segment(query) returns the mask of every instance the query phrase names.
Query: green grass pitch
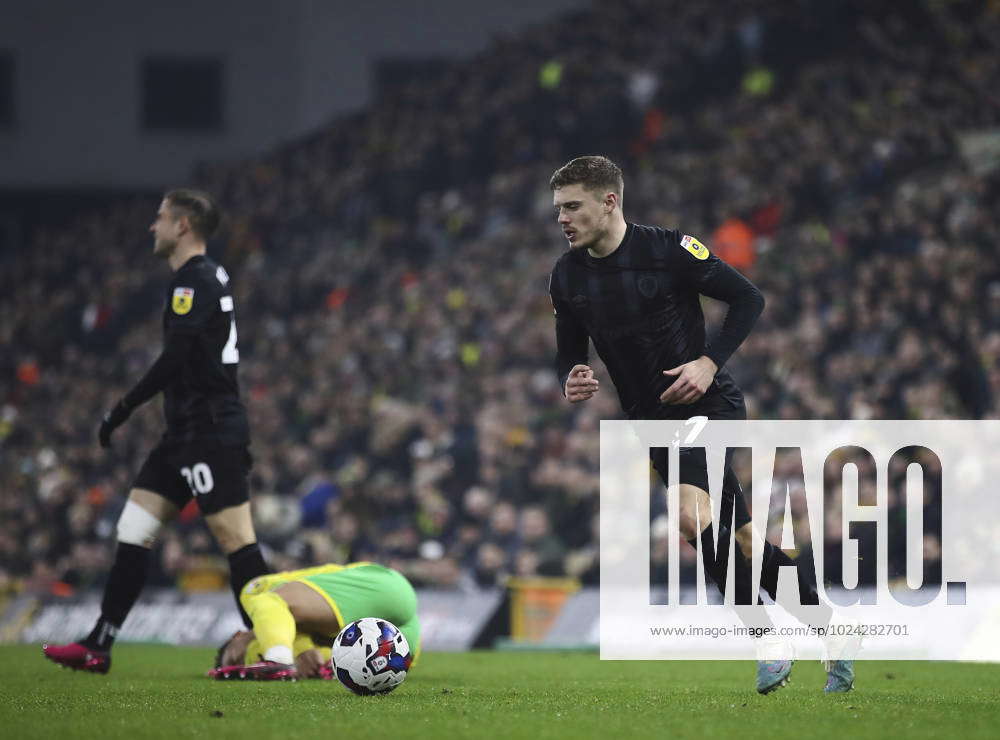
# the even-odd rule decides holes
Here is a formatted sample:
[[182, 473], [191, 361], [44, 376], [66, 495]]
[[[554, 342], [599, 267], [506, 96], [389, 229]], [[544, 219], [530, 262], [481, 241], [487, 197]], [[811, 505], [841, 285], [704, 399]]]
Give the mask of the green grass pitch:
[[357, 698], [335, 682], [263, 683], [220, 683], [202, 677], [214, 654], [208, 649], [123, 645], [115, 650], [113, 670], [107, 677], [71, 672], [44, 661], [38, 646], [0, 646], [0, 729], [8, 738], [243, 738], [495, 738], [593, 738], [627, 740], [650, 737], [681, 738], [841, 738], [929, 737], [992, 738], [1000, 736], [1000, 665], [911, 662], [858, 662], [857, 690], [842, 696], [822, 695], [825, 674], [817, 661], [797, 663], [790, 686], [764, 698], [753, 691], [753, 663], [715, 662], [602, 662], [592, 653], [481, 652], [426, 655], [396, 693], [377, 697]]

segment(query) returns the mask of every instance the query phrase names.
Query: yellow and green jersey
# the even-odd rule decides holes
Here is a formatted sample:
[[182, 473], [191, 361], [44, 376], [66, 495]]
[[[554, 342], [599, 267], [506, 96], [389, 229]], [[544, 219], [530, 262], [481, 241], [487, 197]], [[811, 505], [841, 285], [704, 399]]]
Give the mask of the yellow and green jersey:
[[[399, 572], [374, 563], [359, 562], [345, 565], [328, 564], [299, 570], [274, 573], [253, 579], [243, 588], [240, 598], [246, 609], [248, 599], [291, 582], [302, 583], [315, 591], [330, 605], [339, 625], [338, 631], [355, 620], [367, 617], [375, 617], [387, 620], [397, 626], [406, 638], [415, 657], [420, 653], [420, 630], [415, 592], [408, 580]], [[321, 644], [327, 640], [332, 641], [337, 633], [326, 635], [313, 635], [298, 632], [293, 646], [295, 656], [308, 649], [319, 648], [325, 659], [329, 659], [329, 649]], [[247, 648], [247, 662], [258, 660], [259, 645], [256, 640]]]

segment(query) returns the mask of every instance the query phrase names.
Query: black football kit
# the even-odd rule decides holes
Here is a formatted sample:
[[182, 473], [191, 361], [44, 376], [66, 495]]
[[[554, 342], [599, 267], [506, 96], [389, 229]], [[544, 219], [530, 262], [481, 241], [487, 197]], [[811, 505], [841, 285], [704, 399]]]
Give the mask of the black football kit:
[[239, 359], [234, 301], [226, 270], [205, 255], [194, 256], [176, 271], [168, 288], [163, 318], [164, 350], [149, 371], [123, 399], [125, 407], [135, 408], [162, 390], [166, 430], [162, 440], [150, 454], [134, 482], [134, 487], [152, 490], [182, 507], [194, 496], [202, 512], [208, 514], [248, 501], [248, 476], [251, 460], [248, 450], [249, 432], [246, 410], [239, 396], [237, 373]]
[[[588, 340], [592, 340], [616, 387], [623, 410], [632, 419], [683, 419], [702, 415], [712, 419], [746, 419], [743, 395], [724, 365], [748, 334], [763, 308], [763, 297], [754, 285], [692, 236], [657, 227], [629, 224], [620, 246], [606, 257], [594, 257], [584, 248], [568, 250], [558, 261], [550, 278], [550, 293], [556, 315], [557, 371], [563, 389], [573, 365], [588, 363]], [[664, 404], [658, 398], [676, 379], [662, 372], [704, 356], [711, 358], [719, 369], [706, 393], [692, 405]], [[680, 481], [709, 490], [704, 451], [698, 447], [681, 449]], [[750, 520], [739, 483], [727, 460], [723, 488], [724, 518], [734, 503], [736, 507], [736, 529]], [[717, 336], [706, 347], [706, 330], [699, 295], [714, 297], [729, 304], [729, 311]], [[662, 480], [667, 481], [667, 448], [651, 448], [651, 459]]]

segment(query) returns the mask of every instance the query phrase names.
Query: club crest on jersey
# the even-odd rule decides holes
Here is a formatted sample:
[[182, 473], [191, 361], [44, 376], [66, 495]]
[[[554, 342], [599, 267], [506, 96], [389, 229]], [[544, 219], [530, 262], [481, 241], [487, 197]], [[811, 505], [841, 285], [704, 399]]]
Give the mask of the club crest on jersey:
[[263, 578], [259, 577], [248, 582], [243, 588], [241, 593], [248, 595], [255, 595], [262, 592], [265, 586], [265, 582]]
[[658, 282], [655, 276], [647, 275], [643, 275], [638, 279], [637, 286], [639, 293], [644, 297], [648, 299], [653, 297], [657, 293], [658, 287]]
[[695, 238], [689, 235], [684, 235], [680, 242], [681, 246], [699, 260], [705, 260], [709, 256], [709, 252], [708, 248]]
[[189, 313], [193, 305], [194, 288], [184, 287], [176, 287], [173, 292], [171, 304], [171, 308], [175, 314], [182, 315]]

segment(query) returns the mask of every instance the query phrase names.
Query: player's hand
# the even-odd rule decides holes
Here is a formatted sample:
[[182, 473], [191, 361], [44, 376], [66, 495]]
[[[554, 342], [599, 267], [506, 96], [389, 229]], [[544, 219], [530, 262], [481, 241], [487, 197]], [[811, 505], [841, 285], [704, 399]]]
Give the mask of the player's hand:
[[670, 387], [661, 394], [660, 401], [665, 404], [684, 405], [693, 403], [702, 397], [708, 389], [718, 370], [716, 363], [705, 355], [695, 360], [662, 372], [667, 376], [676, 376], [676, 379]]
[[324, 661], [321, 652], [315, 648], [304, 651], [295, 657], [295, 664], [299, 677], [304, 678], [318, 678], [322, 677], [322, 669], [326, 661]]
[[111, 444], [111, 436], [115, 429], [127, 420], [131, 412], [125, 405], [123, 401], [119, 401], [110, 411], [106, 413], [100, 425], [98, 435], [101, 446], [105, 448], [110, 448]]
[[573, 367], [568, 376], [564, 390], [566, 398], [572, 403], [588, 400], [599, 390], [599, 381], [593, 377], [593, 371], [589, 366], [578, 364]]

